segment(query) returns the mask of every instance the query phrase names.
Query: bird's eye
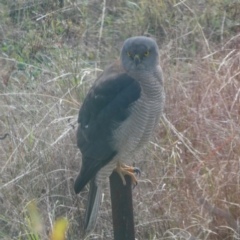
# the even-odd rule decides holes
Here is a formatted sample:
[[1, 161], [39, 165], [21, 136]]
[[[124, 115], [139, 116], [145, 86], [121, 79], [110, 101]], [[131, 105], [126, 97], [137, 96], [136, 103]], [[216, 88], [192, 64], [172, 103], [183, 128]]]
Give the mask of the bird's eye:
[[148, 51], [146, 52], [145, 53], [144, 55], [146, 56], [149, 56], [150, 52]]
[[130, 52], [127, 52], [127, 54], [130, 58], [131, 55]]

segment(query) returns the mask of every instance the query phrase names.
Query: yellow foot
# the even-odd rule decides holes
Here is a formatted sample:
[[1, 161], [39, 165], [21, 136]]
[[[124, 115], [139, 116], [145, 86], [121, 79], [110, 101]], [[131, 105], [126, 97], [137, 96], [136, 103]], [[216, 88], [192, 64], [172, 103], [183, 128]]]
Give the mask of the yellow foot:
[[131, 178], [132, 183], [133, 187], [134, 188], [138, 183], [136, 178], [134, 174], [135, 172], [138, 175], [142, 174], [141, 173], [140, 169], [123, 164], [122, 164], [118, 162], [117, 165], [117, 167], [113, 170], [116, 171], [118, 173], [122, 180], [124, 186], [125, 184], [126, 186], [126, 181], [124, 176], [127, 175], [129, 175]]

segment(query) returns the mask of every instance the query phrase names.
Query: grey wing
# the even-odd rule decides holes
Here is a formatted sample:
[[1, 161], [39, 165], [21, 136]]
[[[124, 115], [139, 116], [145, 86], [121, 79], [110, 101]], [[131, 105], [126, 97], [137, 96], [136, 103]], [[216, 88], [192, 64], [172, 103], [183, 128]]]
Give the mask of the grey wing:
[[80, 173], [75, 182], [74, 188], [76, 193], [79, 193], [88, 182], [95, 176], [97, 172], [109, 162], [110, 162], [117, 153], [116, 149], [114, 149], [112, 142], [114, 141], [113, 136], [113, 131], [117, 128], [129, 117], [131, 113], [129, 109], [132, 103], [139, 99], [141, 94], [141, 88], [139, 83], [125, 73], [121, 73], [114, 77], [93, 85], [86, 97], [80, 110], [78, 119], [79, 125], [77, 133], [77, 142], [82, 154], [82, 167]]

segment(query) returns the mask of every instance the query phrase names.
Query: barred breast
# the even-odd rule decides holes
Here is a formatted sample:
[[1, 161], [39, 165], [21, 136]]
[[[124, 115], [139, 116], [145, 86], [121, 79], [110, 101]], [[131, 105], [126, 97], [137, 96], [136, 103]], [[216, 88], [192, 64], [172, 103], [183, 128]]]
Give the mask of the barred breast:
[[103, 168], [98, 172], [96, 180], [97, 184], [103, 181], [110, 176], [118, 161], [125, 164], [130, 165], [134, 155], [138, 153], [149, 140], [153, 133], [155, 128], [158, 123], [163, 110], [164, 103], [165, 97], [163, 86], [163, 80], [161, 74], [156, 74], [157, 76], [161, 76], [161, 80], [153, 75], [148, 75], [146, 74], [138, 78], [142, 89], [140, 99], [136, 101], [133, 105], [130, 110], [131, 114], [123, 123], [119, 128], [115, 130], [114, 135], [114, 148], [117, 149], [118, 153], [112, 161], [111, 161]]

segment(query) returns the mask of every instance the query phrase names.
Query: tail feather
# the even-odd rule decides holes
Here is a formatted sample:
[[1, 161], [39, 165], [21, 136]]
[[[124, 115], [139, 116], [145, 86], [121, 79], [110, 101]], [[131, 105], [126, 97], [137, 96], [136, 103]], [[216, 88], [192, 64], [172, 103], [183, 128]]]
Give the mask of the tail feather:
[[91, 180], [90, 185], [90, 190], [89, 190], [87, 206], [84, 219], [84, 227], [85, 233], [88, 233], [94, 229], [96, 222], [99, 208], [101, 200], [101, 190], [102, 190], [101, 186], [97, 186], [95, 182], [95, 177]]

